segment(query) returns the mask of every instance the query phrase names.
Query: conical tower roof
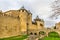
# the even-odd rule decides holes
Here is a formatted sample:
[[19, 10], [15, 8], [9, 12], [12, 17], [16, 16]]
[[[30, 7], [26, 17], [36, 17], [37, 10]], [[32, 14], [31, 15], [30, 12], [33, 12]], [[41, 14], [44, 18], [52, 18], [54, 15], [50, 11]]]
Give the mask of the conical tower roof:
[[20, 9], [25, 9], [23, 5]]
[[34, 18], [35, 21], [41, 21], [41, 20], [38, 15], [35, 20]]
[[33, 20], [38, 21], [44, 21], [38, 17], [40, 16], [37, 16], [36, 19]]

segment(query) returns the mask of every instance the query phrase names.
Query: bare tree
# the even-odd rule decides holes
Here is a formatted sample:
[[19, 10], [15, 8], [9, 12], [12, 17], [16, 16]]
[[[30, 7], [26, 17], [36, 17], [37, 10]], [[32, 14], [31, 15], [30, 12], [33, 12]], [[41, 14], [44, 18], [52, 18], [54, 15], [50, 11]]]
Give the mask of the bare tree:
[[53, 19], [57, 19], [57, 18], [60, 14], [60, 0], [56, 0], [52, 3], [51, 8], [52, 8], [52, 12], [53, 14], [49, 17]]

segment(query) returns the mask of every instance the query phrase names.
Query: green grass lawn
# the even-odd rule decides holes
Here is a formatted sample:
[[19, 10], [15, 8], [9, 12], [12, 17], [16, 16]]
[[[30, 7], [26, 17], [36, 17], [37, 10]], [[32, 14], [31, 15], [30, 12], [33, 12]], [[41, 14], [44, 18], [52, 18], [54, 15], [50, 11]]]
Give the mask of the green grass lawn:
[[23, 35], [21, 36], [17, 36], [6, 38], [1, 38], [0, 40], [23, 40], [27, 38], [29, 36], [27, 35]]
[[45, 37], [41, 39], [39, 40], [60, 40], [60, 38], [56, 37]]

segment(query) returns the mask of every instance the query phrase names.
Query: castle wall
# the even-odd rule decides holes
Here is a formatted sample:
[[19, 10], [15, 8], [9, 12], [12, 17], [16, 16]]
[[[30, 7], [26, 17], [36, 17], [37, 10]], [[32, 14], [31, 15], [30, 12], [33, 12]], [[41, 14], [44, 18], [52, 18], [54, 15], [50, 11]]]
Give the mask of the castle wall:
[[36, 21], [38, 30], [41, 29], [45, 28], [44, 27], [44, 22], [42, 21]]
[[60, 22], [58, 23], [56, 23], [56, 29], [60, 30]]
[[37, 30], [37, 25], [32, 24], [29, 28], [29, 30]]
[[21, 35], [20, 34], [20, 26], [19, 23], [20, 25], [19, 19], [12, 17], [4, 16], [0, 16], [0, 37], [9, 36]]

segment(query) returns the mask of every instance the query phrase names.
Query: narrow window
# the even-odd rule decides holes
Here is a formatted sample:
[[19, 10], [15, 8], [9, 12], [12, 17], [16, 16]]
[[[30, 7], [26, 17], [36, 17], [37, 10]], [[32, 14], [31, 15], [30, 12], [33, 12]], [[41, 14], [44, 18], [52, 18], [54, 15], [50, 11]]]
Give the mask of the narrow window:
[[30, 34], [31, 35], [33, 35], [32, 31]]
[[5, 29], [8, 30], [7, 26], [5, 26]]
[[40, 26], [43, 26], [43, 24], [40, 24]]
[[24, 10], [21, 11], [24, 12]]
[[56, 29], [56, 26], [53, 28]]
[[34, 35], [37, 35], [37, 33], [34, 33]]

